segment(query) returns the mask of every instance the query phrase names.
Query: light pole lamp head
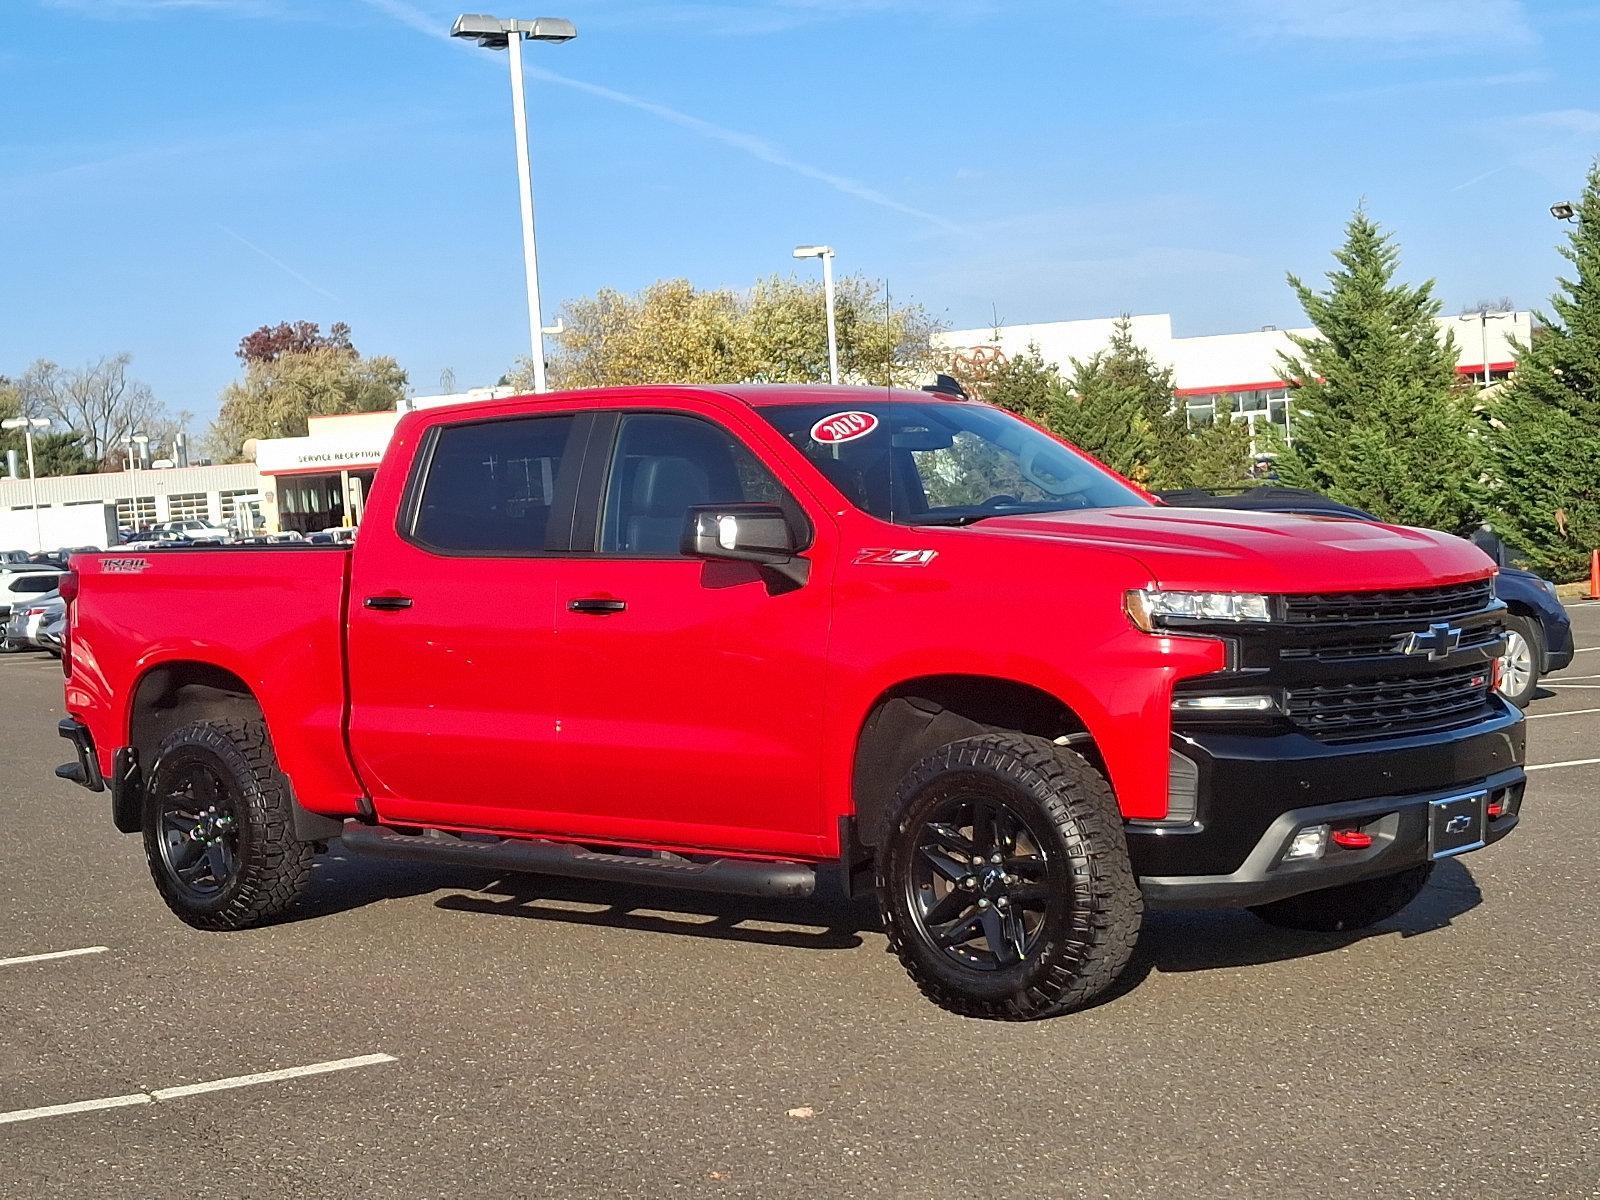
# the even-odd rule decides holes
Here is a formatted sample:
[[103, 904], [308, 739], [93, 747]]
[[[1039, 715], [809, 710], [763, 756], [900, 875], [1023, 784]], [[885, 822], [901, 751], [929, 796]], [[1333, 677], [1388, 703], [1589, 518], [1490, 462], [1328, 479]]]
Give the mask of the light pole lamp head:
[[24, 429], [38, 429], [47, 428], [51, 423], [48, 418], [36, 417], [20, 417], [7, 419], [0, 423], [0, 427], [7, 430]]
[[574, 24], [567, 19], [543, 17], [530, 20], [508, 20], [485, 14], [464, 14], [457, 17], [451, 29], [451, 37], [475, 40], [481, 46], [493, 49], [506, 49], [512, 36], [558, 44], [571, 40], [578, 35]]
[[1550, 211], [1551, 215], [1558, 220], [1567, 221], [1575, 221], [1577, 217], [1577, 207], [1571, 202], [1560, 202], [1551, 206]]
[[803, 245], [795, 248], [792, 255], [796, 259], [827, 258], [833, 257], [835, 253], [832, 247], [823, 245]]

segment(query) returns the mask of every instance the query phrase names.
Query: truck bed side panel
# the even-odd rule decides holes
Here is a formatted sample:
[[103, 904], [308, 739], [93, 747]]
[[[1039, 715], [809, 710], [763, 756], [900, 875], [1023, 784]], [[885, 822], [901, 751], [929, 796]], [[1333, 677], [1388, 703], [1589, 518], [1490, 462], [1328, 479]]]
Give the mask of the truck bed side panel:
[[211, 551], [191, 549], [109, 553], [73, 559], [81, 581], [71, 626], [72, 673], [67, 684], [67, 711], [85, 722], [93, 734], [102, 772], [109, 772], [114, 749], [129, 744], [132, 710], [141, 680], [157, 666], [182, 663], [201, 663], [233, 673], [249, 687], [262, 707], [281, 764], [303, 806], [323, 813], [357, 812], [363, 792], [351, 766], [345, 745], [346, 695], [343, 643], [349, 552], [276, 548], [254, 551], [236, 548]]

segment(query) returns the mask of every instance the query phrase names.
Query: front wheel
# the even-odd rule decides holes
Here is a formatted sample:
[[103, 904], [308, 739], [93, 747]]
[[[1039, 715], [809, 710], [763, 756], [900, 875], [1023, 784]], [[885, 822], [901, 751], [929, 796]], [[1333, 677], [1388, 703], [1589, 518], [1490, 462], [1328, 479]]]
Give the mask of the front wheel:
[[1385, 876], [1305, 893], [1251, 908], [1254, 914], [1270, 924], [1289, 929], [1317, 932], [1343, 932], [1363, 929], [1397, 914], [1415, 900], [1428, 883], [1435, 864], [1428, 862]]
[[173, 731], [161, 744], [144, 793], [143, 836], [149, 866], [158, 891], [173, 913], [189, 925], [206, 930], [240, 929], [262, 924], [279, 916], [295, 902], [309, 877], [313, 848], [295, 836], [288, 782], [279, 770], [264, 724], [260, 720], [198, 722]]
[[1539, 667], [1542, 656], [1543, 640], [1539, 625], [1529, 618], [1518, 615], [1508, 615], [1505, 620], [1507, 644], [1501, 660], [1501, 676], [1500, 691], [1503, 697], [1518, 708], [1526, 708], [1534, 698], [1539, 682]]
[[1109, 988], [1128, 963], [1141, 927], [1142, 898], [1131, 867], [1119, 812], [1107, 782], [1086, 760], [1041, 738], [996, 732], [950, 743], [926, 757], [909, 772], [897, 792], [889, 821], [879, 836], [877, 895], [889, 943], [920, 990], [936, 1004], [962, 1015], [1005, 1021], [1048, 1017], [1084, 1005]]

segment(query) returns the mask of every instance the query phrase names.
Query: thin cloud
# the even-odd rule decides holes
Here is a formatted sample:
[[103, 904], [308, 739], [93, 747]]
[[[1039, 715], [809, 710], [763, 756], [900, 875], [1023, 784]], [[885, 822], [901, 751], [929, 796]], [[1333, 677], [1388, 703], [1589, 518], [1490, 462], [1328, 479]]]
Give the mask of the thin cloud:
[[[769, 164], [814, 181], [840, 193], [884, 209], [921, 220], [946, 232], [962, 232], [957, 224], [941, 216], [900, 201], [857, 180], [821, 169], [797, 158], [771, 142], [759, 136], [735, 130], [637, 95], [563, 75], [540, 67], [524, 67], [529, 76], [647, 114]], [[449, 35], [442, 24], [403, 0], [364, 0], [369, 6], [408, 28], [436, 39], [450, 41]]]
[[1378, 45], [1409, 51], [1455, 52], [1492, 47], [1499, 51], [1507, 47], [1534, 44], [1537, 40], [1522, 0], [1272, 0], [1236, 0], [1221, 4], [1191, 0], [1155, 0], [1153, 7], [1171, 12], [1175, 9], [1196, 20], [1227, 23], [1251, 38], [1273, 41], [1293, 40]]
[[304, 286], [330, 300], [343, 304], [342, 298], [325, 289], [268, 251], [228, 226], [218, 224], [217, 228]]
[[177, 14], [222, 16], [238, 18], [258, 18], [282, 15], [282, 7], [274, 0], [42, 0], [45, 7], [104, 20], [130, 19], [139, 20]]

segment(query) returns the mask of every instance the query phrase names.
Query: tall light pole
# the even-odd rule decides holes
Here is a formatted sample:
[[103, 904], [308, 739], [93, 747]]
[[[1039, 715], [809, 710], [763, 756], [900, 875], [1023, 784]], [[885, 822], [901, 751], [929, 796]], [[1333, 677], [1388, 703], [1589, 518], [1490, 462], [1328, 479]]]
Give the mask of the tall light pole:
[[31, 492], [31, 501], [35, 519], [37, 551], [42, 553], [44, 549], [35, 464], [33, 440], [33, 429], [49, 428], [50, 421], [45, 418], [20, 416], [0, 422], [0, 428], [8, 430], [22, 429], [24, 434]]
[[538, 18], [531, 20], [502, 19], [482, 14], [463, 14], [456, 19], [451, 31], [453, 37], [474, 39], [481, 47], [509, 50], [525, 273], [529, 315], [530, 341], [535, 393], [547, 391], [542, 318], [539, 292], [533, 203], [528, 145], [521, 43], [523, 39], [559, 44], [576, 38], [576, 27], [568, 20], [557, 18]]
[[792, 254], [797, 259], [821, 258], [823, 268], [830, 383], [836, 386], [840, 384], [835, 313], [835, 292], [832, 265], [835, 252], [831, 247], [818, 245], [797, 246]]

